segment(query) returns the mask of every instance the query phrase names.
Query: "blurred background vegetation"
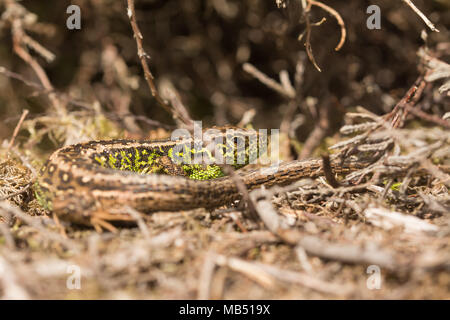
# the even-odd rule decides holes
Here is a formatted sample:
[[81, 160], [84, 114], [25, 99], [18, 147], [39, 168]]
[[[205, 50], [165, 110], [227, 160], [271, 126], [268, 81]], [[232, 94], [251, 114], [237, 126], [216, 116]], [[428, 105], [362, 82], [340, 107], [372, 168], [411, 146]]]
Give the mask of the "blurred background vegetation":
[[[311, 43], [315, 58], [323, 72], [318, 72], [306, 57], [304, 42], [296, 39], [305, 30], [300, 1], [289, 0], [286, 8], [278, 8], [275, 0], [136, 0], [135, 4], [138, 23], [144, 38], [144, 47], [151, 58], [149, 64], [158, 85], [170, 80], [194, 119], [204, 121], [204, 126], [238, 123], [246, 111], [253, 109], [257, 112], [253, 122], [255, 127], [278, 128], [289, 107], [287, 101], [243, 70], [243, 64], [249, 62], [275, 80], [280, 72], [286, 69], [292, 82], [297, 84], [297, 105], [290, 120], [302, 117], [295, 129], [294, 134], [300, 142], [306, 139], [318, 121], [317, 110], [326, 110], [329, 121], [328, 135], [334, 133], [342, 123], [343, 114], [359, 104], [380, 115], [389, 111], [419, 76], [417, 49], [425, 43], [421, 38], [421, 30], [429, 32], [428, 47], [435, 48], [449, 39], [450, 17], [450, 2], [446, 0], [415, 0], [415, 4], [425, 13], [441, 32], [431, 32], [417, 15], [401, 1], [386, 0], [372, 1], [326, 1], [346, 22], [347, 40], [340, 52], [333, 51], [340, 38], [339, 26], [334, 18], [319, 8], [313, 6], [310, 16], [313, 23], [325, 17], [326, 21], [312, 30]], [[56, 90], [89, 106], [96, 102], [97, 110], [115, 121], [127, 132], [143, 136], [152, 127], [132, 116], [142, 116], [168, 124], [173, 124], [172, 116], [158, 106], [148, 90], [136, 52], [136, 45], [126, 12], [126, 1], [108, 0], [48, 1], [23, 0], [19, 3], [36, 16], [37, 21], [26, 32], [56, 56], [50, 64], [32, 50], [32, 54], [43, 67]], [[30, 109], [28, 119], [52, 113], [47, 95], [40, 93], [21, 82], [0, 74], [0, 119], [5, 125], [0, 126], [0, 139], [9, 138], [23, 109]], [[0, 28], [0, 65], [30, 80], [38, 81], [32, 69], [14, 53], [10, 26], [3, 18]], [[381, 30], [367, 30], [366, 25], [366, 9], [372, 3], [381, 7]], [[71, 3], [81, 7], [82, 30], [66, 29], [67, 8]], [[301, 61], [306, 68], [301, 82], [295, 82], [296, 67]], [[68, 107], [71, 112], [85, 111], [86, 107], [69, 103]], [[442, 107], [430, 105], [428, 112], [442, 113]], [[22, 136], [18, 141], [23, 141], [28, 137]], [[2, 2], [0, 10], [6, 9]], [[445, 61], [449, 57], [439, 57]]]

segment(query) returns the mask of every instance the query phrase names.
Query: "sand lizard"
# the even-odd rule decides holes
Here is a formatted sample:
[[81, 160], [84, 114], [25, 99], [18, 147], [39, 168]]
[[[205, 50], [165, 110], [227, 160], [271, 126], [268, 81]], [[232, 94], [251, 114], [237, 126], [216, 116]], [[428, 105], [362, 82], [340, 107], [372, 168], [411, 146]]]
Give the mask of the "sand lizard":
[[[195, 169], [192, 165], [182, 166], [184, 174], [179, 175], [179, 168], [173, 172], [163, 162], [170, 162], [174, 148], [181, 144], [192, 146], [193, 139], [188, 138], [177, 141], [168, 140], [152, 141], [118, 140], [104, 141], [92, 141], [63, 147], [52, 154], [40, 171], [35, 187], [35, 194], [41, 204], [59, 217], [84, 224], [92, 224], [92, 218], [100, 212], [108, 212], [128, 206], [143, 212], [185, 210], [199, 207], [212, 208], [231, 203], [241, 197], [233, 179], [223, 175], [219, 166], [200, 166]], [[323, 174], [322, 159], [312, 159], [304, 161], [292, 161], [279, 164], [276, 169], [258, 169], [245, 172], [237, 171], [239, 176], [249, 190], [265, 185], [285, 185], [305, 177], [316, 177]], [[353, 171], [367, 164], [360, 162], [342, 161], [332, 156], [331, 166], [336, 173], [343, 174]], [[120, 220], [119, 215], [113, 216], [106, 214], [104, 220]]]

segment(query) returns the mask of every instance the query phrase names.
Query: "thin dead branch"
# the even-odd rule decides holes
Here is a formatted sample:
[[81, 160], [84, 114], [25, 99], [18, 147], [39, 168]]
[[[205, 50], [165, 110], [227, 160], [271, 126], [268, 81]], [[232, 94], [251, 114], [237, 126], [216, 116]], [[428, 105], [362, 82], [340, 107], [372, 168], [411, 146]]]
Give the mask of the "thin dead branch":
[[302, 247], [308, 254], [314, 255], [323, 258], [347, 263], [377, 265], [385, 268], [392, 269], [398, 266], [392, 253], [386, 250], [379, 249], [368, 243], [364, 246], [362, 246], [351, 244], [341, 244], [324, 240], [314, 236], [305, 236], [299, 241], [298, 245]]
[[[137, 23], [135, 9], [134, 0], [127, 0], [128, 7], [127, 8], [127, 15], [130, 21], [132, 28], [137, 47], [137, 53], [143, 69], [144, 71], [144, 76], [148, 85], [152, 95], [160, 106], [164, 109], [170, 114], [171, 114], [175, 121], [179, 121], [183, 124], [189, 128], [191, 128], [193, 124], [192, 119], [186, 109], [175, 108], [170, 106], [160, 95], [154, 83], [154, 78], [151, 72], [147, 60], [151, 57], [144, 51], [142, 40], [143, 40], [143, 36], [139, 28]], [[182, 106], [180, 103], [179, 107]]]
[[16, 138], [22, 124], [29, 112], [27, 109], [25, 109], [22, 114], [18, 123], [14, 130], [12, 137], [7, 148], [7, 150], [11, 149], [12, 145], [13, 146], [15, 139]]
[[415, 6], [411, 0], [401, 0], [404, 2], [422, 19], [431, 30], [435, 32], [439, 32], [439, 31], [429, 19]]
[[406, 215], [401, 213], [388, 210], [382, 208], [378, 208], [372, 207], [365, 210], [364, 213], [365, 217], [373, 224], [379, 227], [389, 230], [395, 227], [401, 226], [406, 232], [417, 233], [422, 233], [420, 232], [429, 233], [434, 233], [438, 231], [437, 227], [418, 218], [410, 215]]
[[338, 12], [332, 8], [319, 1], [312, 0], [308, 0], [308, 2], [312, 5], [317, 6], [321, 8], [331, 14], [337, 21], [340, 27], [341, 33], [340, 39], [338, 44], [335, 49], [335, 51], [339, 51], [342, 47], [345, 41], [346, 37], [346, 31], [345, 24], [342, 18]]
[[277, 82], [263, 73], [250, 63], [245, 63], [243, 66], [243, 70], [250, 74], [251, 75], [265, 85], [271, 89], [277, 92], [281, 95], [291, 99], [295, 98], [295, 92], [292, 88], [287, 88], [281, 84]]
[[33, 58], [26, 48], [27, 44], [33, 43], [32, 47], [38, 52], [44, 54], [42, 55], [48, 58], [52, 58], [52, 57], [48, 50], [42, 50], [43, 46], [39, 45], [34, 40], [30, 43], [30, 37], [25, 32], [23, 28], [23, 21], [21, 15], [24, 14], [25, 9], [13, 0], [8, 0], [6, 3], [7, 16], [11, 24], [11, 28], [13, 41], [13, 48], [14, 52], [32, 68], [44, 88], [49, 92], [48, 96], [56, 111], [61, 114], [65, 114], [65, 108], [57, 96], [53, 92], [53, 87], [43, 67], [39, 64], [35, 58]]

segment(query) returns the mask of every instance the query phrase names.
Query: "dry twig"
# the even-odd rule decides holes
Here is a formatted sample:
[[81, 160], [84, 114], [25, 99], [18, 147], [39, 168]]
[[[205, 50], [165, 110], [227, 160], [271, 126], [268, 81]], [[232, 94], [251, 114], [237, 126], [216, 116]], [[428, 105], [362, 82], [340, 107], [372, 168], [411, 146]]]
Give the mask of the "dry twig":
[[139, 28], [137, 23], [135, 9], [134, 0], [127, 0], [128, 5], [127, 10], [127, 15], [130, 21], [132, 28], [137, 47], [137, 53], [143, 69], [144, 71], [144, 76], [148, 85], [153, 96], [161, 107], [171, 114], [176, 121], [180, 121], [189, 128], [191, 128], [193, 124], [190, 116], [186, 109], [180, 108], [171, 107], [160, 95], [154, 83], [154, 78], [152, 74], [148, 65], [147, 60], [151, 57], [144, 51], [142, 40], [143, 40], [143, 36]]
[[415, 6], [411, 0], [401, 0], [404, 2], [422, 19], [431, 30], [435, 32], [439, 32], [439, 31], [429, 19]]
[[26, 109], [25, 109], [22, 114], [18, 123], [14, 130], [13, 135], [11, 139], [7, 148], [7, 150], [10, 150], [14, 143], [16, 137], [25, 118], [28, 114], [30, 112]]
[[312, 5], [317, 6], [321, 8], [331, 14], [337, 21], [340, 27], [341, 32], [341, 36], [338, 44], [335, 49], [335, 51], [339, 51], [342, 47], [345, 41], [346, 37], [346, 31], [345, 24], [342, 18], [338, 12], [332, 8], [319, 1], [312, 0], [308, 0], [308, 2]]
[[287, 89], [286, 87], [279, 83], [274, 80], [263, 73], [250, 63], [245, 63], [243, 66], [243, 70], [250, 74], [251, 75], [265, 85], [273, 90], [277, 92], [281, 95], [291, 99], [295, 98], [295, 91], [292, 87], [292, 89]]
[[8, 0], [6, 3], [7, 16], [11, 24], [11, 28], [13, 40], [13, 51], [32, 68], [44, 88], [49, 92], [48, 96], [56, 111], [61, 114], [65, 114], [65, 108], [57, 96], [53, 92], [53, 87], [43, 67], [31, 56], [26, 47], [27, 44], [34, 43], [33, 47], [36, 51], [41, 53], [48, 58], [52, 58], [48, 51], [42, 51], [43, 47], [41, 45], [37, 45], [37, 41], [30, 42], [30, 37], [25, 32], [23, 28], [23, 14], [27, 11], [13, 0]]

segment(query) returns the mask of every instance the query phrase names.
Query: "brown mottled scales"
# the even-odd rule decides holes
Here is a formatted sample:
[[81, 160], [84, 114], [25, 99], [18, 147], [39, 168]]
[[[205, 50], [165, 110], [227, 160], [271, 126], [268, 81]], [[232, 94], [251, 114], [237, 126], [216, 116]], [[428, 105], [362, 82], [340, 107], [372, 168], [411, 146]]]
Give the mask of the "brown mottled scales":
[[[183, 210], [200, 207], [212, 208], [231, 203], [241, 198], [233, 180], [227, 176], [209, 180], [193, 180], [181, 175], [170, 175], [172, 169], [166, 170], [167, 153], [179, 143], [191, 143], [191, 139], [184, 139], [176, 142], [169, 140], [151, 142], [126, 140], [95, 141], [64, 147], [54, 152], [41, 170], [36, 187], [36, 195], [41, 203], [63, 219], [89, 224], [99, 212], [117, 212], [126, 205], [142, 212]], [[279, 165], [277, 170], [268, 171], [263, 169], [243, 172], [237, 171], [249, 191], [262, 185], [288, 184], [305, 177], [316, 177], [322, 174], [322, 159], [287, 162]], [[368, 163], [358, 165], [348, 161], [342, 162], [338, 159], [332, 156], [331, 166], [336, 173], [347, 173]], [[173, 169], [172, 174], [178, 174], [177, 170]], [[109, 216], [107, 220], [116, 220]], [[159, 159], [153, 162], [152, 158]]]

